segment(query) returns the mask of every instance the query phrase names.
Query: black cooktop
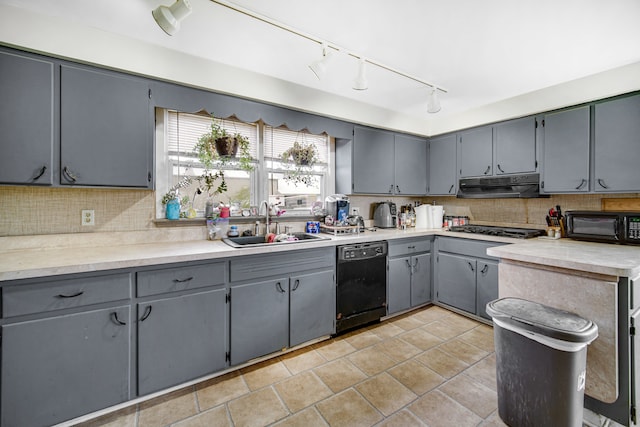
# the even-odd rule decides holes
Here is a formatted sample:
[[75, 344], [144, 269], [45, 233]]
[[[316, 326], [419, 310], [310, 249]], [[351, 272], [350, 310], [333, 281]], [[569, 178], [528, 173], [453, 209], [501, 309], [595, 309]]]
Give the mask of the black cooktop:
[[495, 236], [517, 238], [523, 239], [546, 235], [545, 230], [535, 229], [504, 227], [494, 226], [472, 225], [465, 225], [463, 226], [456, 226], [450, 227], [450, 231], [488, 235]]

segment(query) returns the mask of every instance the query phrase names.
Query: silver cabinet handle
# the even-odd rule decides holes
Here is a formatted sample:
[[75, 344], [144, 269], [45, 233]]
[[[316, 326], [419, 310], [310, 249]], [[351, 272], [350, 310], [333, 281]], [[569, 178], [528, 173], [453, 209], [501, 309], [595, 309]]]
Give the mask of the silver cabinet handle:
[[181, 279], [173, 279], [173, 282], [176, 283], [185, 283], [190, 281], [193, 280], [193, 277], [187, 277], [189, 278]]
[[298, 279], [296, 279], [294, 283], [294, 288], [293, 286], [292, 291], [296, 291], [298, 288], [300, 284], [300, 280]]
[[150, 305], [146, 307], [142, 317], [140, 320], [140, 322], [142, 322], [146, 320], [149, 316], [150, 315], [152, 310], [152, 306]]
[[65, 178], [66, 179], [71, 182], [74, 183], [77, 181], [77, 177], [74, 173], [70, 171], [68, 167], [65, 166], [63, 169], [63, 174]]
[[118, 325], [123, 326], [127, 324], [118, 318], [118, 316], [117, 312], [112, 312], [111, 314], [111, 318], [114, 323]]
[[583, 188], [583, 187], [587, 182], [587, 180], [583, 178], [580, 183], [577, 187], [574, 188], [577, 190], [579, 190]]
[[280, 282], [277, 282], [276, 285], [277, 290], [281, 293], [285, 293], [286, 292], [282, 287]]
[[605, 184], [604, 180], [600, 179], [597, 179], [598, 184], [603, 188], [606, 189], [610, 188]]
[[489, 267], [488, 264], [485, 264], [481, 271], [481, 272], [483, 275], [487, 273]]
[[455, 184], [452, 184], [448, 192], [450, 194], [453, 189]]
[[36, 181], [43, 176], [46, 171], [47, 168], [45, 164], [41, 169], [39, 173], [32, 179], [35, 181]]
[[69, 295], [63, 294], [59, 294], [58, 293], [57, 298], [73, 298], [81, 296], [85, 292], [81, 291], [79, 291], [77, 292]]
[[475, 269], [471, 262], [467, 261], [469, 268], [470, 266], [471, 271], [475, 271]]
[[497, 164], [497, 167], [500, 172], [505, 173], [505, 171], [501, 168], [500, 164]]
[[490, 172], [491, 168], [490, 164], [488, 167], [487, 165], [487, 169], [486, 169], [483, 174], [486, 175]]

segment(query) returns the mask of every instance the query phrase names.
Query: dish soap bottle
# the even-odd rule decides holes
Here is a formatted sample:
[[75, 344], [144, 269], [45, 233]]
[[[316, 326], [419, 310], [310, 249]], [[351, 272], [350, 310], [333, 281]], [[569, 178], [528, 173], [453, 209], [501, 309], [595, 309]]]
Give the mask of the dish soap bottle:
[[237, 225], [231, 225], [229, 230], [227, 234], [229, 238], [230, 237], [238, 237], [239, 235], [238, 228], [237, 230]]

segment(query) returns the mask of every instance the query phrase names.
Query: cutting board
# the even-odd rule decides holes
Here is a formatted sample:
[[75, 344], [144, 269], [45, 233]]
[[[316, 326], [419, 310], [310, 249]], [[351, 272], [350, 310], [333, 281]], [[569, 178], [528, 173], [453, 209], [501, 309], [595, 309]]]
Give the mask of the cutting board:
[[601, 209], [604, 211], [623, 211], [640, 212], [640, 198], [608, 198], [610, 199], [603, 198], [601, 201]]

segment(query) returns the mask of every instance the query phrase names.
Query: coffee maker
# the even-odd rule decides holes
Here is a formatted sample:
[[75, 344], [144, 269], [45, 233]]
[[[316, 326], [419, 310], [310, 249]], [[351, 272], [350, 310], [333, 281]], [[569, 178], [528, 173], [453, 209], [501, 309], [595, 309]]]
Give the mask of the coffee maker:
[[333, 217], [336, 224], [346, 223], [349, 215], [350, 204], [348, 196], [341, 194], [335, 194], [328, 196], [325, 200], [325, 206], [327, 213], [327, 215], [331, 215]]

